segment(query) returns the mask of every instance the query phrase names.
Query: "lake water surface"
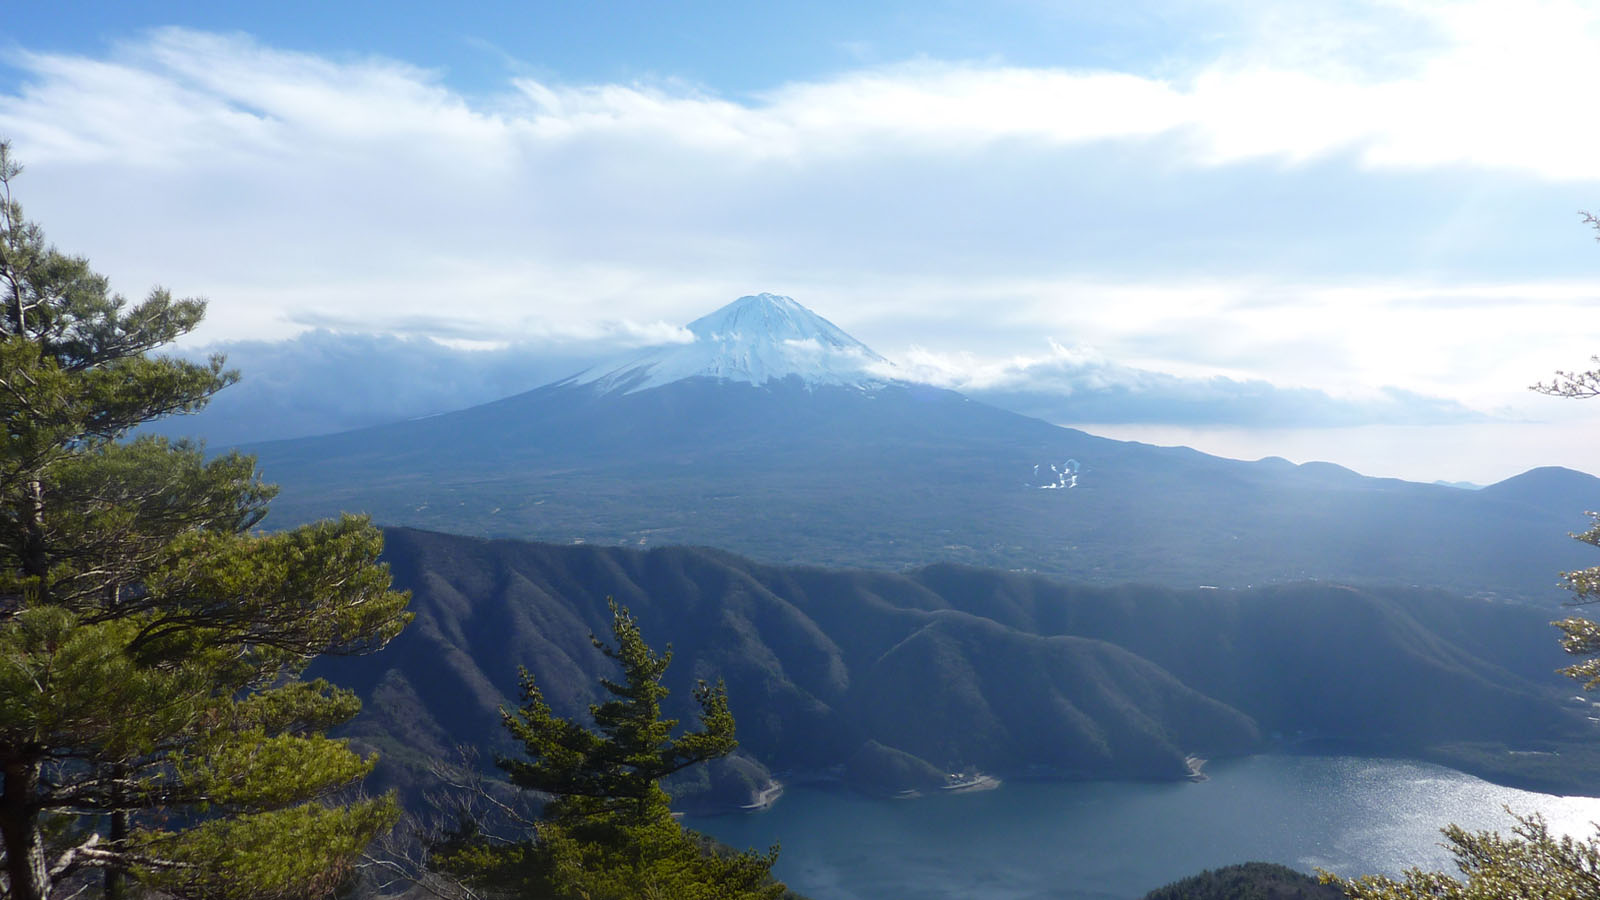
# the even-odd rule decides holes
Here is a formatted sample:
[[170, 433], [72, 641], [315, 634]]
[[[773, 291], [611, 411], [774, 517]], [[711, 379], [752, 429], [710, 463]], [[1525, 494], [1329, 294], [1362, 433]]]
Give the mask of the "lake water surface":
[[1011, 781], [992, 791], [899, 801], [870, 799], [841, 789], [794, 786], [768, 812], [692, 819], [685, 823], [739, 848], [782, 843], [777, 875], [814, 900], [945, 900], [1014, 900], [1130, 898], [1203, 869], [1251, 860], [1277, 862], [1306, 871], [1319, 866], [1344, 875], [1372, 872], [1396, 873], [1408, 866], [1451, 869], [1438, 829], [1451, 821], [1471, 829], [1510, 827], [1504, 805], [1520, 812], [1542, 811], [1554, 830], [1589, 835], [1600, 816], [1600, 799], [1558, 797], [1505, 788], [1438, 766], [1399, 760], [1273, 755], [1207, 765], [1210, 780], [1199, 783], [1082, 783]]

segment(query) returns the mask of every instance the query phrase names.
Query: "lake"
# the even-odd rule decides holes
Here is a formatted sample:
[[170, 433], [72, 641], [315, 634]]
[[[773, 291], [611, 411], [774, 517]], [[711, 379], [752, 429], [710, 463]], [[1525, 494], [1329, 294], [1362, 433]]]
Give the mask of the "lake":
[[1207, 765], [1209, 780], [1197, 783], [1011, 781], [991, 791], [901, 801], [872, 799], [837, 788], [794, 786], [766, 813], [688, 819], [686, 824], [740, 848], [782, 842], [778, 876], [815, 900], [1044, 900], [1131, 899], [1177, 878], [1248, 859], [1276, 862], [1307, 871], [1316, 865], [1346, 876], [1378, 871], [1393, 874], [1410, 865], [1453, 870], [1438, 830], [1451, 821], [1471, 829], [1506, 829], [1511, 822], [1502, 807], [1544, 813], [1554, 830], [1586, 835], [1600, 816], [1600, 799], [1559, 797], [1503, 787], [1439, 766], [1399, 760], [1281, 755], [1264, 755]]

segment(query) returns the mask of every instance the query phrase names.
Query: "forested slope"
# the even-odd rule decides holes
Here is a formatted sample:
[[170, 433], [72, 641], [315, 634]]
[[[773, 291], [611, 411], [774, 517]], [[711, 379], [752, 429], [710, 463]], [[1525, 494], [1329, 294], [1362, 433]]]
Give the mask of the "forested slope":
[[[371, 658], [329, 661], [320, 670], [366, 698], [354, 732], [383, 748], [392, 779], [460, 742], [502, 748], [497, 709], [514, 697], [518, 665], [534, 672], [557, 713], [581, 716], [605, 668], [588, 635], [604, 631], [608, 595], [633, 609], [647, 635], [676, 653], [667, 682], [682, 703], [696, 679], [726, 679], [744, 756], [722, 769], [715, 802], [743, 799], [772, 770], [827, 771], [855, 759], [851, 780], [887, 791], [915, 784], [873, 783], [872, 772], [900, 772], [911, 783], [928, 770], [976, 769], [1098, 778], [1180, 778], [1188, 772], [1184, 757], [1240, 755], [1277, 744], [1331, 739], [1383, 752], [1429, 756], [1442, 745], [1469, 745], [1488, 755], [1478, 766], [1514, 783], [1520, 763], [1507, 749], [1548, 749], [1591, 737], [1593, 728], [1553, 670], [1561, 661], [1545, 611], [1427, 591], [1304, 584], [1235, 591], [1074, 585], [1040, 577], [948, 566], [904, 573], [760, 565], [726, 552], [678, 547], [646, 551], [485, 540], [392, 528], [386, 552], [397, 585], [413, 589], [416, 621], [389, 649]], [[1565, 784], [1600, 789], [1593, 770], [1572, 761]]]

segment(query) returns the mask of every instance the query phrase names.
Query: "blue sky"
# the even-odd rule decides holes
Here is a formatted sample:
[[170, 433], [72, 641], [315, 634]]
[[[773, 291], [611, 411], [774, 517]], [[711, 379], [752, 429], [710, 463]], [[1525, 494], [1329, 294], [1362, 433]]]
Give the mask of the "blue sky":
[[382, 55], [439, 71], [453, 88], [470, 93], [497, 93], [508, 75], [520, 74], [578, 83], [630, 82], [639, 79], [677, 79], [736, 96], [758, 93], [780, 83], [825, 77], [841, 70], [914, 58], [988, 60], [1027, 66], [1079, 65], [1160, 71], [1169, 59], [1225, 44], [1240, 13], [1229, 4], [1069, 4], [1007, 0], [984, 3], [921, 2], [701, 3], [599, 2], [593, 4], [508, 2], [449, 5], [414, 2], [315, 2], [295, 0], [271, 4], [227, 3], [69, 2], [20, 4], [8, 17], [8, 30], [18, 44], [33, 50], [95, 53], [144, 29], [177, 24], [212, 32], [245, 32], [272, 46], [338, 58]]
[[[1587, 449], [1600, 409], [1528, 395], [1524, 386], [1600, 351], [1600, 250], [1575, 213], [1600, 204], [1600, 126], [1591, 115], [1590, 62], [1600, 56], [1600, 9], [1574, 2], [1249, 2], [1097, 4], [1017, 3], [622, 4], [13, 3], [0, 42], [0, 130], [29, 169], [16, 189], [62, 247], [86, 254], [129, 295], [158, 283], [212, 300], [198, 343], [295, 339], [309, 330], [450, 340], [455, 348], [517, 348], [531, 378], [575, 360], [672, 337], [683, 323], [740, 295], [768, 289], [797, 298], [920, 377], [957, 388], [1100, 393], [1099, 409], [1134, 395], [1106, 432], [1236, 454], [1332, 458], [1372, 473], [1489, 481], [1544, 462], [1596, 470]], [[1262, 417], [1311, 393], [1331, 399], [1325, 429], [1270, 429]], [[1414, 399], [1416, 427], [1396, 423]]]

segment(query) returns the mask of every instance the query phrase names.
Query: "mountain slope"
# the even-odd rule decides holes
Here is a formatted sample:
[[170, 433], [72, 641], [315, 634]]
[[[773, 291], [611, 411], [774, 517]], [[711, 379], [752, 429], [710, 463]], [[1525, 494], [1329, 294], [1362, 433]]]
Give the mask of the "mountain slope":
[[[398, 585], [413, 590], [416, 621], [392, 646], [376, 656], [323, 661], [316, 672], [355, 689], [367, 703], [352, 732], [383, 749], [390, 777], [462, 741], [505, 752], [496, 709], [514, 700], [518, 665], [531, 669], [557, 713], [582, 716], [607, 665], [587, 640], [590, 632], [604, 633], [607, 595], [629, 606], [653, 644], [673, 646], [671, 714], [682, 716], [694, 681], [726, 679], [748, 772], [789, 769], [816, 771], [853, 762], [851, 780], [888, 791], [916, 785], [917, 772], [975, 767], [1008, 772], [1051, 772], [1081, 777], [1182, 778], [1187, 754], [1230, 756], [1254, 751], [1268, 734], [1355, 741], [1368, 748], [1419, 755], [1442, 743], [1506, 744], [1514, 750], [1552, 741], [1592, 740], [1592, 726], [1567, 704], [1546, 612], [1416, 590], [1365, 590], [1319, 585], [1224, 591], [1073, 585], [1038, 577], [946, 566], [905, 574], [761, 565], [720, 551], [672, 548], [645, 551], [482, 540], [400, 529], [389, 531], [386, 553]], [[1515, 780], [1517, 759], [1502, 750], [1481, 765], [1512, 765], [1498, 777]], [[1574, 763], [1567, 787], [1593, 775]]]
[[1584, 505], [1600, 506], [1600, 480], [1567, 471], [1561, 492], [1490, 488], [1476, 492], [1362, 476], [1332, 465], [1230, 461], [1189, 450], [1107, 440], [986, 406], [955, 393], [874, 376], [875, 368], [823, 367], [785, 353], [829, 339], [846, 363], [871, 353], [822, 320], [804, 317], [777, 298], [755, 297], [709, 317], [695, 343], [601, 372], [458, 412], [332, 436], [253, 446], [266, 477], [283, 485], [270, 523], [287, 524], [348, 510], [369, 512], [381, 522], [484, 535], [633, 545], [708, 544], [775, 562], [808, 562], [896, 569], [944, 561], [1044, 571], [1097, 581], [1235, 585], [1313, 578], [1441, 585], [1465, 591], [1559, 598], [1553, 573], [1590, 564], [1585, 549], [1565, 536], [1584, 526]]

